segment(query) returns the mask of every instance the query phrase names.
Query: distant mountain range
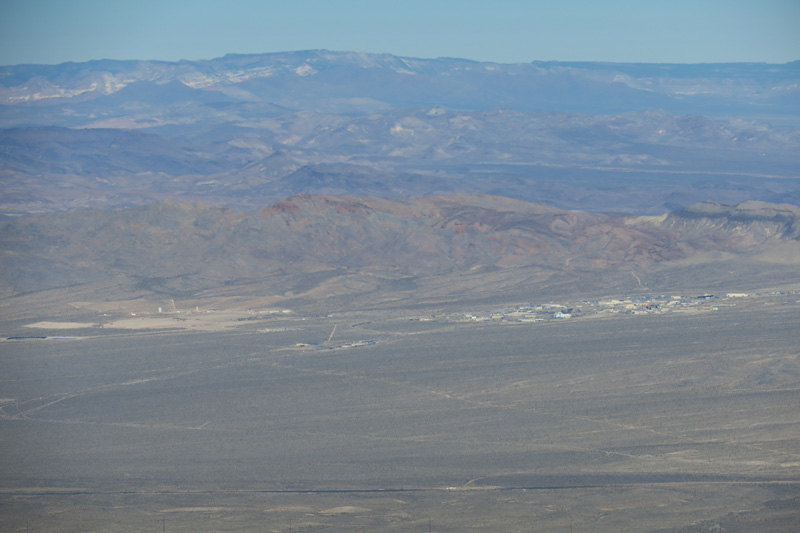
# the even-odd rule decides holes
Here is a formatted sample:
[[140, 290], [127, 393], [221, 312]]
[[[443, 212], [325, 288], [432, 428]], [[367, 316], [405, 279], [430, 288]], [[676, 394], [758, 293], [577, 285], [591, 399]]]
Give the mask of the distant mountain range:
[[795, 282], [800, 256], [800, 64], [661, 65], [539, 62], [509, 65], [444, 58], [429, 60], [344, 52], [308, 51], [177, 62], [99, 61], [48, 66], [22, 65], [0, 68], [0, 256], [2, 304], [88, 300], [243, 299], [311, 309], [360, 306], [435, 305], [450, 301], [518, 298], [533, 291], [539, 294], [743, 286], [761, 287]]
[[122, 208], [164, 200], [195, 201], [253, 209], [295, 194], [366, 195], [387, 198], [446, 193], [495, 194], [572, 209], [658, 214], [707, 199], [732, 204], [752, 200], [800, 204], [800, 61], [782, 65], [754, 64], [668, 65], [537, 62], [508, 65], [447, 58], [424, 59], [321, 50], [257, 55], [231, 55], [207, 61], [113, 61], [0, 67], [0, 211], [6, 215], [22, 215], [81, 207]]
[[19, 65], [0, 68], [0, 102], [6, 105], [35, 104], [54, 105], [69, 101], [96, 102], [94, 109], [136, 101], [157, 101], [161, 104], [189, 103], [222, 106], [244, 102], [330, 113], [361, 113], [394, 108], [426, 107], [436, 105], [459, 109], [483, 110], [495, 107], [507, 107], [526, 112], [543, 110], [596, 113], [615, 113], [659, 108], [674, 113], [727, 113], [744, 114], [785, 113], [787, 108], [800, 112], [797, 83], [800, 72], [800, 61], [786, 64], [709, 64], [705, 65], [541, 62], [502, 64], [449, 58], [427, 59], [407, 58], [390, 55], [313, 50], [296, 52], [226, 56], [212, 60], [171, 62], [106, 60], [56, 65]]

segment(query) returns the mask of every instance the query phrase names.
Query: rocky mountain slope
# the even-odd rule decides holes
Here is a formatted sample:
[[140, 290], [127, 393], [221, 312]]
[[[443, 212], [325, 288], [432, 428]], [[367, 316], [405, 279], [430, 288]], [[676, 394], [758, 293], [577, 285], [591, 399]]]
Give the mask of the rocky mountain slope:
[[[654, 286], [690, 272], [691, 284], [720, 282], [729, 276], [719, 274], [731, 264], [742, 267], [757, 263], [759, 284], [795, 278], [800, 259], [800, 208], [791, 205], [750, 202], [735, 207], [708, 202], [661, 216], [629, 216], [572, 211], [495, 196], [452, 195], [401, 200], [303, 195], [280, 201], [258, 211], [244, 212], [195, 204], [162, 203], [114, 212], [81, 210], [1, 222], [4, 293], [8, 296], [108, 282], [150, 299], [224, 294], [230, 297], [278, 295], [285, 299], [310, 298], [318, 305], [330, 298], [359, 299], [371, 291], [411, 293], [434, 280], [451, 299], [463, 296], [462, 291], [481, 291], [501, 277], [504, 291], [529, 290], [532, 277], [544, 282], [566, 276], [586, 286], [623, 283], [620, 287], [648, 278]], [[754, 282], [733, 276], [735, 282]]]

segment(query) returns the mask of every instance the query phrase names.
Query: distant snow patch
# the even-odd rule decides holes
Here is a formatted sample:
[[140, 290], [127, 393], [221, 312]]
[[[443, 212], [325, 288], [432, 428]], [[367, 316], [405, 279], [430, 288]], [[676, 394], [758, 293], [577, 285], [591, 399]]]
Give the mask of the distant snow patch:
[[295, 73], [300, 76], [306, 76], [311, 75], [316, 73], [317, 71], [313, 69], [310, 65], [306, 64], [295, 69]]

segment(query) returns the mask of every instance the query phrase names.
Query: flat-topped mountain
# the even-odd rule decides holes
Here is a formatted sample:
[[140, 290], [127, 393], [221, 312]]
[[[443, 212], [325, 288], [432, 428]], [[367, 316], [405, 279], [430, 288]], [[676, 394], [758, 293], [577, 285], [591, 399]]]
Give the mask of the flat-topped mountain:
[[797, 62], [782, 65], [745, 63], [696, 65], [557, 62], [535, 61], [529, 63], [503, 64], [451, 58], [423, 59], [380, 54], [311, 50], [307, 51], [241, 55], [232, 54], [210, 60], [170, 62], [105, 60], [55, 65], [19, 65], [0, 68], [0, 102], [6, 105], [37, 104], [50, 105], [67, 101], [92, 101], [128, 90], [129, 94], [115, 102], [157, 97], [163, 102], [205, 102], [223, 105], [236, 101], [267, 102], [295, 109], [371, 111], [384, 107], [409, 107], [438, 105], [463, 109], [486, 109], [502, 105], [523, 111], [546, 109], [592, 112], [614, 112], [660, 108], [677, 112], [724, 111], [761, 108], [762, 112], [793, 105], [796, 113], [800, 67]]

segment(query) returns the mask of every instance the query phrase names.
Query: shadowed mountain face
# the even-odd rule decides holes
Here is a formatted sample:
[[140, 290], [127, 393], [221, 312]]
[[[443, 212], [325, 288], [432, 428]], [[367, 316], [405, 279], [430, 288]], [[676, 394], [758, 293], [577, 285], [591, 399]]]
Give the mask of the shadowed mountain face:
[[308, 51], [177, 62], [105, 61], [48, 66], [26, 65], [0, 67], [0, 212], [11, 216], [82, 207], [121, 208], [162, 200], [197, 201], [249, 210], [297, 194], [367, 195], [388, 198], [445, 193], [494, 194], [581, 210], [655, 214], [707, 200], [733, 204], [749, 200], [800, 203], [799, 64], [657, 65], [538, 62], [508, 65], [444, 58], [429, 60], [340, 52]]
[[630, 284], [633, 270], [658, 281], [692, 269], [692, 283], [724, 278], [720, 273], [729, 264], [758, 264], [762, 283], [774, 272], [794, 273], [800, 260], [800, 208], [791, 205], [750, 202], [734, 207], [708, 202], [666, 215], [633, 217], [572, 211], [500, 197], [452, 195], [405, 200], [303, 195], [280, 201], [259, 211], [243, 212], [194, 204], [161, 203], [117, 212], [81, 210], [2, 222], [4, 293], [10, 294], [113, 280], [121, 287], [133, 287], [153, 297], [198, 295], [219, 290], [228, 295], [281, 294], [323, 302], [329, 297], [364, 297], [363, 279], [380, 280], [391, 290], [409, 291], [427, 280], [445, 280], [444, 293], [455, 299], [464, 288], [462, 281], [468, 279], [469, 290], [477, 290], [504, 275], [504, 290], [523, 289], [534, 275], [545, 278], [571, 276], [585, 284], [613, 283], [616, 275]]

